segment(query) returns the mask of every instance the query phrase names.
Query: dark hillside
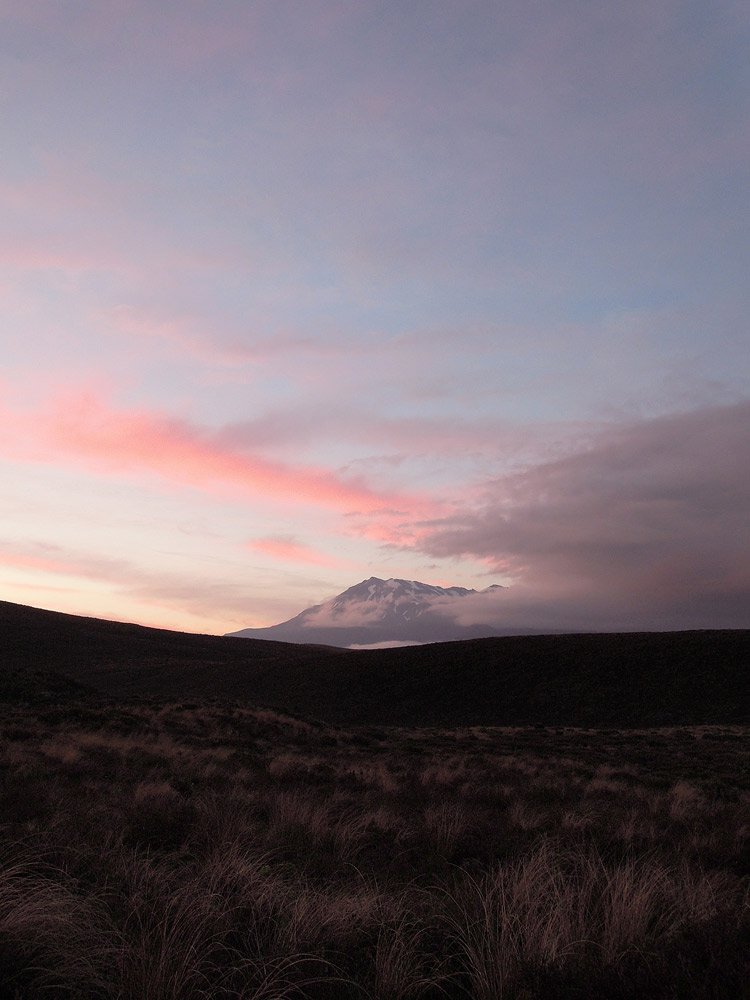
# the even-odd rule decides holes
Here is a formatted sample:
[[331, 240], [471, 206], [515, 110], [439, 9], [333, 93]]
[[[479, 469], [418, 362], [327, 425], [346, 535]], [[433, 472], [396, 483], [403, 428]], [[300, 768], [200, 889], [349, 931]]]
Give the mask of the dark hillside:
[[248, 685], [256, 683], [264, 671], [292, 659], [302, 665], [316, 665], [336, 655], [337, 650], [311, 646], [294, 648], [291, 644], [186, 633], [71, 615], [0, 601], [0, 668], [4, 673], [10, 670], [55, 671], [100, 691], [114, 695], [200, 694], [206, 696], [248, 698]]
[[332, 722], [422, 726], [495, 725], [570, 725], [596, 727], [750, 723], [750, 630], [500, 637], [372, 651], [350, 651], [335, 648], [182, 633], [61, 614], [0, 602], [0, 679], [13, 689], [12, 675], [34, 671], [58, 674], [112, 697], [190, 697], [230, 699], [275, 706]]
[[404, 725], [411, 706], [422, 703], [422, 718], [429, 724], [492, 724], [489, 720], [501, 714], [506, 724], [568, 725], [609, 726], [646, 726], [750, 721], [750, 630], [519, 636], [481, 639], [378, 652], [378, 669], [362, 673], [360, 694], [364, 704], [388, 704], [391, 715]]

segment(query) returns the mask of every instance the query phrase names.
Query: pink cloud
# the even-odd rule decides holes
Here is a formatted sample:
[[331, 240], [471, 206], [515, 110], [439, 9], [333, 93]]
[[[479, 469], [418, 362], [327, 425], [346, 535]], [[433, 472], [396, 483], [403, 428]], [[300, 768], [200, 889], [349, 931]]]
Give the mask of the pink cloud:
[[293, 562], [299, 564], [316, 566], [328, 568], [342, 568], [353, 569], [358, 565], [350, 560], [340, 559], [320, 553], [301, 543], [290, 536], [275, 536], [254, 540], [249, 546], [254, 550], [278, 560]]
[[173, 483], [217, 493], [251, 497], [264, 497], [288, 504], [309, 503], [324, 508], [388, 518], [392, 508], [424, 509], [427, 498], [374, 492], [361, 479], [340, 477], [328, 469], [278, 463], [221, 444], [216, 433], [150, 410], [116, 409], [91, 391], [65, 394], [37, 413], [6, 412], [3, 416], [6, 432], [0, 442], [13, 457], [56, 462], [74, 461], [97, 473], [133, 476], [146, 473]]
[[14, 543], [0, 539], [0, 565], [15, 569], [26, 570], [58, 576], [73, 576], [98, 581], [116, 581], [123, 585], [133, 576], [135, 571], [125, 562], [105, 556], [87, 554], [66, 549], [58, 545], [40, 542]]
[[57, 574], [77, 574], [77, 568], [63, 561], [15, 552], [0, 552], [0, 565], [15, 569], [29, 570]]
[[[18, 590], [33, 591], [41, 601], [47, 593], [80, 593], [81, 581], [89, 581], [97, 586], [83, 590], [84, 596], [70, 608], [71, 612], [121, 620], [131, 620], [158, 627], [223, 632], [235, 625], [245, 625], [248, 617], [270, 625], [289, 613], [288, 601], [266, 594], [259, 596], [252, 593], [244, 584], [220, 579], [191, 578], [171, 572], [161, 572], [145, 569], [129, 561], [81, 551], [39, 541], [19, 543], [0, 538], [0, 569], [32, 572], [37, 578], [33, 584], [6, 574], [5, 598], [13, 600], [12, 593]], [[51, 586], [51, 580], [67, 586]]]

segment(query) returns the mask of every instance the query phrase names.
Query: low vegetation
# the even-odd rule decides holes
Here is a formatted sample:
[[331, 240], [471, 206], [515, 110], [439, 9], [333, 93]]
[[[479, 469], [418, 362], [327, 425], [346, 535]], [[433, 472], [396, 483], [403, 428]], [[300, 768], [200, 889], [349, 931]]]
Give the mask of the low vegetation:
[[459, 729], [339, 728], [241, 704], [189, 701], [94, 703], [49, 686], [32, 703], [8, 696], [0, 714], [0, 998], [34, 1000], [189, 1000], [193, 998], [395, 1000], [465, 997], [477, 1000], [640, 1000], [652, 998], [701, 1000], [750, 997], [750, 772], [747, 728], [732, 726], [619, 730], [472, 727]]

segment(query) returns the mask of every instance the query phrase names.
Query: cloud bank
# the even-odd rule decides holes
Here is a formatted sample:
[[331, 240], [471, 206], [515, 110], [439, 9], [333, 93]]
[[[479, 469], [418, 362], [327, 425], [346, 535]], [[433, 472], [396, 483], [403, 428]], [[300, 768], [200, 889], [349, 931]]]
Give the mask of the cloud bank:
[[435, 558], [475, 556], [516, 582], [503, 596], [503, 611], [496, 623], [507, 627], [574, 630], [748, 627], [750, 614], [750, 401], [640, 422], [603, 433], [585, 451], [488, 484], [482, 505], [427, 524], [417, 547]]

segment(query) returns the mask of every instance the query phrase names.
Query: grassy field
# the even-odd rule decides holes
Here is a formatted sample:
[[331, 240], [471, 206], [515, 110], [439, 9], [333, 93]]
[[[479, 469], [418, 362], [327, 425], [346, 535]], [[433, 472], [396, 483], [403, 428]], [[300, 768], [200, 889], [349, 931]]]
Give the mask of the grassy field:
[[453, 997], [500, 1000], [681, 998], [723, 1000], [750, 996], [750, 730], [738, 725], [649, 729], [335, 727], [237, 703], [186, 701], [94, 702], [49, 684], [26, 700], [8, 688], [0, 713], [0, 997], [4, 1000], [186, 1000], [190, 998], [362, 998], [366, 1000]]

